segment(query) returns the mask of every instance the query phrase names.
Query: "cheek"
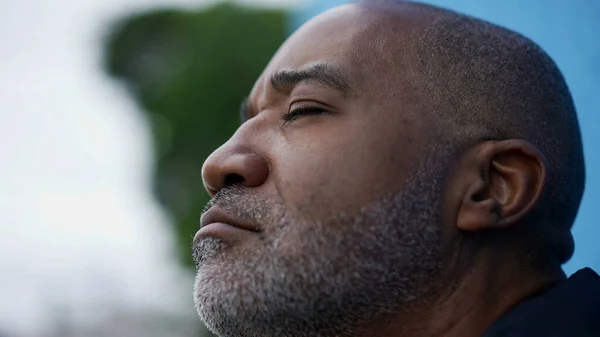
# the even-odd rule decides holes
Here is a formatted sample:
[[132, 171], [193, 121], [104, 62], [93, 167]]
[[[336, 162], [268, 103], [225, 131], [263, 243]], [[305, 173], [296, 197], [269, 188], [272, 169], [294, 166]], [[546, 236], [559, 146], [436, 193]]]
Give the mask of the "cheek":
[[411, 162], [410, 148], [389, 125], [376, 125], [356, 122], [356, 126], [348, 122], [343, 128], [327, 124], [327, 130], [312, 129], [312, 133], [289, 139], [276, 149], [274, 155], [277, 159], [277, 163], [272, 172], [277, 188], [288, 208], [302, 218], [309, 220], [321, 219], [344, 212], [351, 215], [360, 208], [379, 198], [386, 193], [398, 190], [406, 179]]

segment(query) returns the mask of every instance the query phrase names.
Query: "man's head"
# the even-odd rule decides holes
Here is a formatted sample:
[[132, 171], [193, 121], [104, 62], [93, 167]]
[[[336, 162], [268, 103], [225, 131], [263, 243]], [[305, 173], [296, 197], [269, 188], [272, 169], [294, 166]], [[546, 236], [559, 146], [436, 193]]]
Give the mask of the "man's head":
[[[286, 41], [257, 81], [242, 111], [246, 120], [228, 142], [212, 154], [203, 167], [204, 184], [213, 197], [202, 222], [228, 222], [253, 230], [240, 230], [218, 224], [204, 227], [194, 239], [194, 255], [199, 270], [194, 294], [198, 312], [209, 328], [224, 336], [302, 336], [355, 335], [366, 325], [398, 313], [422, 312], [449, 295], [467, 271], [500, 255], [512, 257], [518, 267], [542, 273], [555, 270], [572, 255], [573, 245], [569, 230], [581, 199], [584, 177], [581, 143], [574, 108], [562, 76], [548, 56], [526, 38], [484, 22], [441, 9], [409, 2], [374, 1], [338, 7], [308, 22]], [[487, 265], [492, 270], [503, 266]]]

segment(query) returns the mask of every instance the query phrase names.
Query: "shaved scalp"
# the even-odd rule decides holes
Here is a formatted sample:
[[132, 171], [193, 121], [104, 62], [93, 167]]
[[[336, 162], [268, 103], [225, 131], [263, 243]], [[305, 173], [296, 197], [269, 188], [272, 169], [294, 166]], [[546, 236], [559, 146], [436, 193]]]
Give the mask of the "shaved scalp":
[[524, 239], [535, 255], [551, 256], [557, 263], [565, 263], [571, 256], [574, 249], [573, 239], [570, 231], [581, 201], [585, 180], [584, 163], [580, 132], [575, 109], [570, 92], [561, 73], [552, 59], [538, 45], [518, 33], [466, 15], [428, 5], [404, 1], [383, 0], [379, 1], [359, 1], [366, 10], [375, 10], [387, 17], [409, 13], [411, 19], [418, 17], [418, 26], [405, 41], [410, 45], [394, 49], [406, 52], [407, 56], [397, 56], [398, 75], [406, 78], [406, 84], [420, 111], [428, 118], [436, 132], [436, 141], [451, 143], [458, 152], [485, 140], [523, 139], [537, 147], [548, 161], [548, 184], [541, 201], [526, 225], [530, 235]]

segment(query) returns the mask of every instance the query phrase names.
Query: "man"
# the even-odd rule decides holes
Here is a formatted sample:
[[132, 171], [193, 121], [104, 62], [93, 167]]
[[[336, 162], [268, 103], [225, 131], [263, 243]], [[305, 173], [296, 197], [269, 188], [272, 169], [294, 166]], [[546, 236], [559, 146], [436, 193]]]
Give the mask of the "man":
[[244, 121], [232, 138], [207, 159], [202, 172], [205, 186], [213, 198], [201, 218], [201, 228], [194, 240], [194, 257], [199, 269], [194, 293], [197, 310], [204, 323], [219, 336], [390, 336], [487, 336], [600, 336], [600, 277], [587, 268], [567, 279], [561, 268], [575, 249], [570, 231], [584, 188], [584, 165], [577, 117], [567, 85], [552, 60], [536, 44], [513, 32], [476, 19], [434, 7], [409, 2], [373, 1], [338, 7], [311, 20], [286, 41], [260, 76], [242, 110]]

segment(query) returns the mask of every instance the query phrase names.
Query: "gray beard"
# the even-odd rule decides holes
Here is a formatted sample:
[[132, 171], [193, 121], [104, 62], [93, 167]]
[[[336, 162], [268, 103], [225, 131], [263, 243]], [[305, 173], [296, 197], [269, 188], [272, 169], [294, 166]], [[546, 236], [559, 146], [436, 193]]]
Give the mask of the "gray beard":
[[200, 318], [211, 331], [222, 337], [295, 337], [356, 336], [366, 325], [392, 314], [398, 314], [428, 298], [440, 277], [442, 256], [440, 208], [440, 171], [438, 162], [428, 167], [423, 162], [400, 191], [383, 197], [352, 215], [339, 214], [323, 222], [313, 222], [291, 219], [280, 200], [267, 202], [248, 195], [241, 188], [225, 189], [209, 205], [216, 204], [240, 218], [254, 220], [262, 224], [271, 224], [263, 238], [264, 245], [251, 250], [242, 250], [217, 238], [207, 238], [195, 243], [193, 251], [198, 270], [194, 292], [195, 305]]

